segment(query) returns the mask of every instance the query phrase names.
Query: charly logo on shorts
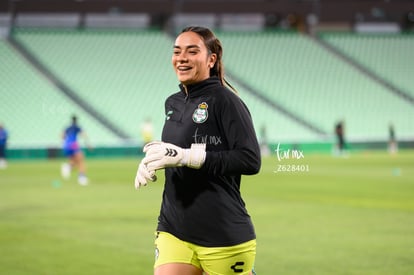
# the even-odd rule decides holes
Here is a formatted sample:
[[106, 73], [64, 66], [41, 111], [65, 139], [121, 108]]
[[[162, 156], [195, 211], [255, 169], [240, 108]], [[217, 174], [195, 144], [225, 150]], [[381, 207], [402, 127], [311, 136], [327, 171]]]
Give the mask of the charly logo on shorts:
[[208, 109], [207, 111], [208, 106], [206, 102], [202, 102], [202, 103], [198, 105], [198, 107], [194, 112], [192, 118], [195, 123], [203, 123], [207, 120], [208, 116]]
[[155, 248], [155, 260], [158, 260], [159, 256], [159, 252], [158, 248]]

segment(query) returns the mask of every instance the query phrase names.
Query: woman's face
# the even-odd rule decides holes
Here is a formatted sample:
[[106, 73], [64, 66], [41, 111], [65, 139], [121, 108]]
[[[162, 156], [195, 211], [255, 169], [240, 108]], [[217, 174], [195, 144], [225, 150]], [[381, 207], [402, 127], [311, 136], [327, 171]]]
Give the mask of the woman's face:
[[182, 33], [176, 38], [172, 58], [172, 63], [179, 81], [184, 85], [193, 84], [204, 80], [210, 77], [210, 69], [213, 67], [216, 60], [216, 54], [209, 54], [204, 42], [200, 36], [194, 32], [189, 31]]

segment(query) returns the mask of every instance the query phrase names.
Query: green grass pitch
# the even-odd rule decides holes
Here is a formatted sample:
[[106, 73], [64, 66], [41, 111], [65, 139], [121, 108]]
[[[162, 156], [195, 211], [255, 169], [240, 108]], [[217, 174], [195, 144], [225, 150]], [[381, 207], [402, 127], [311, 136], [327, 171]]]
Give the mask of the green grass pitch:
[[[359, 274], [363, 275], [414, 274], [414, 152], [406, 151], [394, 156], [379, 152], [352, 153], [346, 159], [329, 155], [309, 154], [300, 159], [278, 160], [275, 155], [264, 159], [260, 174], [253, 176], [244, 176], [242, 184], [242, 193], [256, 228], [258, 246], [256, 262], [256, 270], [259, 275]], [[115, 159], [87, 159], [91, 184], [85, 187], [79, 186], [74, 176], [68, 181], [61, 180], [59, 168], [63, 160], [43, 161], [10, 161], [8, 169], [0, 171], [0, 274], [151, 274], [154, 256], [153, 237], [161, 199], [163, 175], [157, 171], [159, 181], [136, 191], [133, 183], [138, 159]], [[295, 167], [302, 171], [274, 171]]]

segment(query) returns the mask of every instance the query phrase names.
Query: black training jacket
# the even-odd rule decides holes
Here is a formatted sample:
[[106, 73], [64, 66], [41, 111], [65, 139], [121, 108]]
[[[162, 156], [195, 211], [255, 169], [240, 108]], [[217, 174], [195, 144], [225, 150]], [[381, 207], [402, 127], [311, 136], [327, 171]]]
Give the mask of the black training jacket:
[[165, 109], [166, 119], [162, 134], [162, 141], [174, 144], [183, 148], [190, 148], [192, 143], [206, 143], [206, 159], [204, 165], [199, 170], [186, 167], [172, 168], [165, 168], [165, 176], [166, 180], [157, 231], [167, 231], [182, 240], [206, 247], [221, 246], [231, 246], [255, 239], [254, 228], [240, 193], [241, 174], [249, 175], [258, 173], [261, 165], [260, 151], [250, 114], [246, 106], [237, 95], [222, 85], [217, 77], [213, 77], [196, 84], [187, 86], [188, 96], [180, 84], [181, 91], [170, 96], [165, 103]]

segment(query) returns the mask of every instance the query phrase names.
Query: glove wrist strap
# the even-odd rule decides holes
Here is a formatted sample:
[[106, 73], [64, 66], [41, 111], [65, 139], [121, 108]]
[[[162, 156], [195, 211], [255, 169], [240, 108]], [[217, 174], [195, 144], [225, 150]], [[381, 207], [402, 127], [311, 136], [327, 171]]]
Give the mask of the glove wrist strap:
[[196, 143], [198, 144], [192, 144], [190, 149], [183, 149], [183, 157], [181, 163], [182, 164], [187, 166], [191, 168], [198, 169], [203, 165], [205, 161], [206, 153], [205, 148], [206, 150], [206, 144]]

